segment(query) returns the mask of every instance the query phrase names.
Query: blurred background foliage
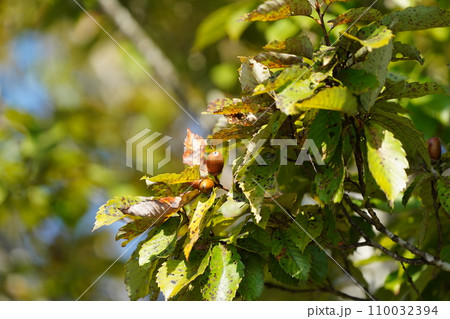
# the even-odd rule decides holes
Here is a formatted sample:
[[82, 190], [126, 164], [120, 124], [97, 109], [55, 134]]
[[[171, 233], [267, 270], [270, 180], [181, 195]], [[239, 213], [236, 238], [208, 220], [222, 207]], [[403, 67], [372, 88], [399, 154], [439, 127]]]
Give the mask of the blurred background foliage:
[[[112, 1], [128, 12], [144, 32], [134, 39], [114, 19], [122, 19], [115, 11], [106, 9], [107, 0], [77, 1], [179, 102], [194, 119], [187, 116], [161, 88], [72, 0], [1, 0], [0, 5], [0, 300], [76, 300], [87, 290], [81, 300], [128, 300], [123, 282], [123, 264], [132, 250], [126, 251], [113, 239], [117, 228], [111, 227], [91, 234], [97, 208], [114, 195], [145, 195], [145, 184], [138, 180], [143, 173], [125, 166], [125, 141], [145, 128], [172, 136], [172, 162], [156, 173], [181, 170], [181, 157], [186, 127], [206, 137], [217, 118], [201, 115], [208, 101], [218, 97], [238, 95], [240, 91], [238, 79], [239, 56], [256, 54], [267, 42], [301, 33], [309, 36], [316, 48], [320, 45], [321, 33], [314, 21], [302, 16], [269, 23], [250, 23], [237, 21], [240, 16], [256, 7], [259, 1], [203, 0], [190, 1], [176, 0], [155, 1], [149, 0]], [[449, 86], [450, 28], [442, 28], [398, 35], [399, 40], [416, 45], [426, 60], [423, 66], [411, 61], [394, 63], [390, 69], [415, 81], [432, 80]], [[402, 102], [417, 127], [423, 131], [426, 138], [438, 135], [447, 145], [450, 141], [450, 111], [448, 98], [436, 95]], [[448, 10], [449, 2], [445, 0], [386, 0], [376, 2], [375, 8], [385, 12], [414, 5], [437, 5]], [[291, 293], [268, 288], [261, 299], [317, 299], [318, 296]], [[351, 7], [362, 5], [367, 1], [351, 1], [333, 4], [327, 15], [327, 21]], [[148, 58], [140, 45], [141, 41], [151, 41], [162, 51], [162, 60]], [[395, 291], [401, 274], [399, 270], [386, 279], [386, 290]], [[158, 74], [157, 67], [163, 60], [170, 63], [169, 75]], [[113, 265], [92, 288], [87, 289], [112, 263]], [[340, 27], [332, 32], [332, 39], [338, 37]], [[392, 270], [380, 271], [382, 279]]]

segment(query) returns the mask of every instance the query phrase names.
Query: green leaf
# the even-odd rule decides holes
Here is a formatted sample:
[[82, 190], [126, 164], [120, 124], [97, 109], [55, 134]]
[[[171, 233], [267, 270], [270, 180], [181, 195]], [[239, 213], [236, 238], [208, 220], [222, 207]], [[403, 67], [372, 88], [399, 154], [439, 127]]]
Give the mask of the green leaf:
[[447, 213], [450, 214], [450, 177], [448, 176], [441, 176], [438, 181], [437, 184], [438, 197], [442, 206]]
[[94, 226], [93, 231], [103, 226], [111, 224], [127, 216], [122, 212], [122, 211], [141, 201], [140, 197], [132, 196], [116, 196], [105, 204], [100, 207], [96, 215], [96, 220]]
[[372, 116], [372, 119], [388, 129], [389, 131], [393, 132], [394, 136], [402, 142], [402, 145], [408, 156], [411, 162], [420, 158], [424, 161], [427, 167], [431, 167], [431, 161], [428, 152], [428, 148], [421, 131], [417, 130], [409, 118], [386, 110], [378, 106], [386, 105], [381, 103], [377, 103], [371, 112]]
[[277, 40], [272, 41], [263, 47], [263, 49], [271, 51], [287, 53], [293, 54], [311, 59], [312, 59], [313, 55], [313, 46], [309, 38], [309, 37], [302, 35], [301, 36], [291, 37], [281, 41]]
[[139, 263], [139, 251], [142, 245], [138, 245], [138, 246], [131, 256], [129, 260], [125, 263], [125, 283], [126, 287], [130, 300], [136, 300], [144, 297], [150, 294], [153, 295], [155, 294], [158, 295], [160, 290], [151, 283], [159, 263], [157, 259], [152, 262], [142, 267]]
[[[156, 230], [155, 229], [154, 235], [144, 242], [139, 252], [139, 265], [141, 266], [146, 264], [152, 261], [157, 258], [163, 257], [167, 257], [174, 250], [177, 234], [177, 230], [180, 222], [180, 218], [170, 218]], [[153, 233], [148, 234], [152, 235]]]
[[311, 255], [307, 252], [302, 253], [295, 243], [290, 240], [281, 230], [277, 230], [273, 233], [272, 240], [272, 253], [279, 262], [281, 268], [293, 277], [303, 281], [307, 279], [310, 271], [311, 265]]
[[192, 254], [189, 263], [184, 260], [173, 260], [175, 259], [168, 260], [160, 267], [156, 277], [158, 285], [163, 293], [167, 301], [177, 295], [180, 291], [199, 276], [204, 273], [209, 263], [211, 253], [209, 249], [206, 255], [200, 254], [197, 252]]
[[367, 48], [369, 52], [375, 49], [383, 47], [389, 44], [394, 36], [391, 30], [384, 26], [379, 26], [376, 24], [371, 24], [362, 28], [358, 32], [356, 37], [348, 33], [344, 33], [345, 36], [358, 42], [362, 45]]
[[330, 159], [335, 150], [338, 145], [340, 139], [342, 127], [341, 119], [341, 115], [339, 112], [324, 110], [320, 110], [317, 114], [309, 130], [307, 137], [312, 140], [318, 148], [325, 162]]
[[246, 168], [244, 176], [239, 181], [239, 185], [249, 201], [251, 210], [257, 223], [258, 223], [262, 220], [261, 211], [262, 206], [266, 192], [272, 190], [275, 186], [275, 173], [279, 167], [279, 162], [277, 156], [272, 152], [267, 152], [261, 155], [261, 159], [268, 165], [262, 165], [256, 162]]
[[336, 74], [336, 79], [340, 80], [344, 86], [352, 90], [354, 94], [361, 94], [365, 92], [370, 89], [374, 89], [378, 87], [378, 81], [375, 75], [367, 72], [365, 70], [353, 69], [345, 69]]
[[424, 62], [425, 61], [422, 57], [419, 50], [415, 47], [409, 44], [402, 43], [398, 41], [394, 41], [394, 45], [392, 57], [392, 61], [417, 60], [415, 61], [419, 62], [422, 66]]
[[184, 248], [184, 253], [187, 261], [191, 251], [194, 245], [197, 241], [206, 224], [207, 216], [208, 211], [214, 203], [216, 195], [214, 190], [212, 193], [205, 201], [199, 200], [192, 216], [189, 223], [189, 236], [190, 240], [189, 241]]
[[357, 112], [357, 102], [356, 98], [348, 88], [337, 86], [337, 87], [327, 88], [320, 91], [311, 98], [304, 101], [296, 105], [297, 109], [305, 108], [308, 109], [323, 109], [336, 111], [340, 111], [354, 116]]
[[391, 60], [392, 55], [393, 45], [392, 41], [390, 41], [389, 44], [377, 49], [375, 49], [367, 54], [366, 60], [362, 64], [362, 69], [369, 73], [373, 74], [376, 76], [378, 83], [377, 87], [368, 91], [360, 96], [360, 100], [363, 107], [368, 112], [374, 104], [385, 83], [388, 70], [387, 68]]
[[341, 201], [344, 193], [343, 183], [344, 183], [345, 172], [345, 168], [343, 158], [343, 152], [342, 143], [338, 143], [338, 146], [330, 159], [326, 161], [326, 165], [321, 173], [316, 175], [315, 181], [317, 186], [316, 187], [316, 191], [319, 198], [322, 201], [326, 204], [337, 203]]
[[145, 176], [141, 179], [145, 179], [148, 185], [152, 185], [152, 183], [158, 183], [173, 184], [186, 183], [194, 181], [200, 178], [199, 166], [192, 166], [194, 167], [189, 167], [185, 169], [179, 174], [175, 173], [166, 173], [151, 177]]
[[257, 300], [262, 293], [264, 289], [264, 267], [266, 263], [264, 259], [260, 256], [256, 254], [246, 253], [242, 255], [242, 261], [245, 267], [244, 270], [244, 275], [242, 280], [239, 286], [238, 292], [247, 300]]
[[296, 222], [292, 222], [286, 233], [289, 239], [296, 245], [299, 250], [303, 253], [305, 249], [311, 241], [321, 235], [323, 228], [323, 223], [322, 216], [318, 214], [311, 217], [309, 217], [300, 213], [295, 219]]
[[371, 8], [363, 7], [353, 8], [339, 15], [334, 19], [327, 22], [333, 28], [339, 25], [343, 24], [352, 23], [356, 21], [377, 21], [381, 20], [382, 16], [381, 12], [375, 9]]
[[234, 297], [244, 274], [244, 267], [236, 250], [233, 246], [227, 246], [219, 243], [212, 249], [209, 267], [210, 269], [207, 282], [202, 289], [202, 294], [205, 299], [211, 301], [231, 301]]
[[405, 191], [403, 196], [402, 201], [403, 206], [406, 206], [409, 200], [414, 193], [418, 187], [420, 187], [422, 183], [428, 180], [433, 176], [427, 172], [426, 174], [422, 174], [416, 177], [413, 182], [409, 185]]
[[243, 228], [241, 232], [242, 236], [237, 240], [237, 246], [249, 252], [256, 253], [260, 255], [265, 258], [269, 257], [270, 251], [270, 244], [271, 238], [267, 231], [259, 227], [253, 223], [247, 223]]
[[395, 11], [383, 17], [381, 21], [382, 24], [388, 26], [393, 32], [425, 30], [430, 28], [447, 27], [450, 25], [450, 10], [444, 10], [437, 7], [432, 7], [418, 6], [416, 7], [410, 7], [400, 11]]
[[269, 0], [258, 6], [258, 7], [250, 13], [246, 14], [242, 19], [246, 21], [272, 21], [286, 18], [291, 16], [298, 15], [304, 15], [309, 16], [312, 11], [311, 4], [306, 0]]
[[405, 98], [416, 98], [433, 94], [441, 94], [445, 95], [450, 96], [450, 89], [442, 86], [435, 82], [417, 83], [419, 82], [407, 82], [403, 81], [397, 83], [393, 86], [388, 88], [382, 93], [378, 99], [379, 101], [392, 99]]
[[268, 139], [272, 138], [276, 134], [283, 123], [286, 119], [286, 115], [280, 112], [276, 112], [271, 114], [269, 122], [266, 124], [261, 126], [259, 130], [248, 143], [246, 146], [246, 153], [242, 156], [238, 157], [233, 164], [232, 170], [236, 180], [242, 179], [246, 173], [247, 167], [251, 165], [256, 159], [260, 153], [263, 148], [262, 146]]
[[364, 128], [367, 142], [367, 156], [368, 166], [373, 177], [380, 188], [385, 194], [391, 206], [393, 206], [394, 199], [399, 195], [401, 191], [405, 189], [407, 180], [407, 175], [405, 170], [409, 165], [406, 159], [406, 154], [400, 141], [394, 138], [393, 134], [382, 126], [374, 122], [367, 122]]
[[116, 235], [116, 240], [126, 239], [121, 244], [121, 246], [124, 247], [131, 241], [147, 230], [154, 225], [154, 220], [147, 218], [142, 218], [128, 223], [120, 228]]
[[281, 283], [292, 286], [296, 286], [301, 282], [297, 279], [293, 277], [285, 271], [281, 267], [277, 259], [272, 255], [270, 255], [270, 257], [268, 261], [268, 265], [269, 271], [273, 279], [277, 280]]
[[311, 79], [301, 80], [296, 79], [295, 81], [290, 84], [285, 90], [276, 96], [276, 105], [284, 114], [291, 115], [299, 113], [298, 109], [297, 109], [295, 104], [296, 102], [304, 100], [313, 96], [315, 88], [312, 84]]
[[312, 266], [310, 276], [315, 283], [316, 284], [320, 284], [326, 279], [328, 271], [328, 257], [326, 253], [316, 245], [310, 245], [307, 249], [311, 256], [311, 262]]

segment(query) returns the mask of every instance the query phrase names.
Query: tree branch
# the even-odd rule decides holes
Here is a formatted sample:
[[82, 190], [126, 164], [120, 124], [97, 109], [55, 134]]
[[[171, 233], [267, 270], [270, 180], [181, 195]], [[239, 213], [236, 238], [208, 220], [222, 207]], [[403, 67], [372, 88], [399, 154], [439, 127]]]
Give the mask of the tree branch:
[[348, 299], [356, 301], [369, 301], [369, 299], [366, 299], [353, 296], [347, 294], [337, 290], [332, 287], [326, 287], [314, 289], [299, 289], [287, 287], [279, 285], [272, 283], [265, 283], [264, 285], [268, 288], [272, 288], [281, 290], [293, 293], [328, 293], [333, 294], [342, 298]]
[[400, 263], [403, 269], [404, 270], [407, 277], [408, 282], [412, 288], [416, 293], [418, 297], [421, 301], [423, 301], [422, 297], [417, 287], [407, 271], [407, 270], [403, 263], [402, 262]]
[[351, 224], [359, 231], [359, 230], [366, 235], [363, 237], [376, 247], [397, 260], [405, 262], [405, 263], [418, 265], [425, 264], [433, 265], [446, 271], [450, 271], [450, 263], [448, 263], [427, 253], [412, 245], [408, 242], [394, 234], [383, 225], [368, 201], [366, 201], [366, 208], [371, 217], [368, 219], [367, 213], [361, 210], [358, 206], [353, 203], [348, 195], [344, 195], [344, 199], [355, 212], [370, 223], [380, 232], [402, 247], [406, 249], [415, 255], [421, 257], [420, 259], [411, 259], [405, 258], [389, 250], [382, 246], [377, 242], [373, 240], [358, 227], [349, 217], [350, 217], [343, 206], [343, 211]]
[[437, 201], [438, 196], [436, 188], [436, 184], [434, 178], [431, 182], [431, 189], [433, 200], [433, 206], [435, 214], [437, 226], [438, 236], [438, 241], [437, 245], [436, 254], [435, 253], [436, 258], [439, 258], [443, 243], [442, 238], [442, 228], [439, 213], [440, 204], [438, 200]]
[[351, 218], [351, 217], [343, 205], [341, 205], [342, 210], [347, 219], [351, 223], [352, 227], [356, 229], [366, 241], [367, 246], [371, 246], [380, 250], [387, 255], [395, 259], [409, 264], [418, 265], [422, 265], [428, 263], [423, 259], [412, 259], [401, 256], [396, 253], [391, 251], [374, 240], [367, 235]]
[[324, 35], [325, 42], [327, 46], [331, 46], [331, 43], [328, 32], [327, 31], [325, 26], [324, 17], [325, 13], [328, 8], [329, 5], [327, 5], [327, 6], [323, 12], [321, 12], [321, 8], [319, 3], [317, 0], [316, 3], [315, 9], [318, 14], [319, 18], [319, 20], [317, 21], [321, 27]]

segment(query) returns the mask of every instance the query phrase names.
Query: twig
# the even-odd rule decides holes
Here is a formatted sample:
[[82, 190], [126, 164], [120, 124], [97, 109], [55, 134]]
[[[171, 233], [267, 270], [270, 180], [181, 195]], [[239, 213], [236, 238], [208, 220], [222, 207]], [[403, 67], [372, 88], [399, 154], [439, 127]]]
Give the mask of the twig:
[[391, 251], [374, 240], [367, 235], [351, 218], [345, 207], [341, 205], [342, 212], [343, 212], [347, 219], [349, 221], [353, 228], [355, 228], [367, 242], [367, 246], [371, 246], [380, 250], [387, 255], [399, 261], [401, 261], [409, 264], [418, 265], [422, 265], [427, 263], [426, 260], [422, 259], [414, 259], [406, 258], [397, 254], [397, 253]]
[[354, 149], [355, 160], [358, 172], [359, 187], [361, 192], [362, 196], [365, 197], [366, 190], [366, 186], [364, 180], [364, 161], [362, 156], [361, 147], [360, 149], [361, 136], [359, 132], [359, 128], [356, 125], [354, 118], [350, 118], [351, 123], [355, 131], [355, 138], [351, 133], [350, 136], [350, 141], [352, 145], [353, 151]]
[[399, 261], [402, 261], [409, 264], [419, 265], [428, 264], [433, 265], [446, 271], [450, 271], [450, 263], [444, 261], [427, 253], [412, 245], [408, 242], [394, 234], [383, 225], [369, 203], [369, 201], [366, 201], [366, 208], [371, 217], [369, 219], [366, 212], [364, 212], [352, 202], [348, 195], [344, 195], [344, 199], [356, 213], [364, 218], [376, 228], [381, 233], [387, 236], [391, 240], [420, 258], [421, 259], [411, 259], [405, 258], [389, 250], [382, 246], [377, 242], [373, 240], [358, 227], [350, 218], [343, 205], [341, 205], [344, 213], [349, 220], [349, 221], [361, 234], [368, 241], [377, 248], [381, 250], [385, 253]]
[[438, 200], [437, 201], [438, 196], [435, 183], [435, 180], [431, 180], [431, 189], [433, 200], [433, 206], [435, 214], [437, 226], [438, 236], [438, 241], [437, 245], [436, 254], [435, 253], [436, 258], [439, 258], [443, 243], [442, 238], [442, 228], [439, 213], [440, 204]]
[[324, 35], [325, 42], [327, 46], [331, 46], [331, 43], [328, 32], [327, 31], [325, 26], [324, 17], [325, 13], [328, 8], [329, 5], [327, 5], [327, 6], [323, 12], [321, 12], [320, 4], [317, 0], [316, 3], [315, 9], [318, 14], [319, 18], [319, 21], [317, 21], [321, 27]]
[[264, 285], [268, 288], [273, 288], [293, 293], [330, 293], [338, 296], [344, 298], [357, 301], [370, 301], [367, 299], [365, 299], [353, 296], [347, 294], [337, 290], [332, 287], [326, 287], [314, 289], [299, 289], [282, 286], [276, 284], [270, 283], [265, 283]]
[[422, 297], [417, 287], [407, 271], [407, 270], [403, 263], [401, 261], [400, 263], [407, 277], [408, 282], [412, 288], [416, 293], [418, 297], [421, 301], [423, 301]]
[[367, 241], [354, 243], [352, 244], [344, 245], [340, 245], [339, 248], [345, 250], [355, 249], [355, 248], [367, 246], [372, 246], [370, 242], [366, 240]]

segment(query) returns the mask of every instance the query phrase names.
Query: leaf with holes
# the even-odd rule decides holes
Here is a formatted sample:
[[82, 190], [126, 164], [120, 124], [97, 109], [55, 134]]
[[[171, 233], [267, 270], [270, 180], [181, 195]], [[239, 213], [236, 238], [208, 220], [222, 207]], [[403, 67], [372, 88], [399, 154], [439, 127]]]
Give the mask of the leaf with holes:
[[275, 187], [275, 179], [274, 175], [279, 167], [278, 157], [273, 152], [268, 152], [261, 155], [261, 159], [268, 165], [262, 165], [255, 163], [247, 167], [244, 176], [239, 181], [239, 185], [249, 201], [251, 210], [257, 223], [258, 223], [262, 220], [261, 209], [266, 191], [269, 191]]
[[159, 287], [163, 293], [166, 300], [170, 299], [177, 295], [180, 291], [199, 276], [204, 273], [209, 263], [210, 257], [210, 251], [209, 249], [205, 255], [197, 252], [191, 256], [191, 259], [188, 263], [184, 260], [178, 260], [170, 259], [163, 263], [161, 267], [160, 267], [156, 276], [157, 282]]
[[323, 169], [322, 173], [316, 175], [315, 180], [317, 190], [316, 191], [319, 198], [322, 201], [326, 204], [337, 203], [341, 201], [344, 193], [344, 183], [345, 171], [344, 167], [342, 143], [338, 143], [338, 146], [330, 159], [326, 161], [326, 165]]
[[384, 26], [379, 26], [376, 24], [371, 24], [364, 27], [359, 30], [356, 36], [354, 36], [348, 33], [344, 33], [345, 36], [353, 40], [358, 41], [362, 45], [367, 48], [369, 52], [375, 49], [383, 47], [389, 44], [394, 36], [391, 30]]
[[449, 214], [450, 214], [450, 177], [448, 176], [441, 176], [438, 181], [437, 186], [438, 196], [441, 204], [445, 211]]
[[326, 163], [328, 159], [329, 160], [337, 146], [340, 139], [342, 127], [341, 120], [341, 115], [339, 112], [324, 110], [320, 110], [315, 117], [307, 135], [309, 139], [313, 140], [322, 155], [322, 156]]
[[272, 236], [272, 253], [278, 261], [282, 269], [295, 278], [305, 282], [308, 278], [311, 266], [311, 256], [306, 250], [303, 254], [291, 239], [280, 230], [276, 230]]
[[224, 245], [219, 243], [212, 249], [207, 282], [202, 286], [202, 294], [205, 299], [211, 301], [231, 301], [234, 297], [241, 281], [244, 275], [244, 266], [241, 261], [239, 255], [234, 247], [229, 245]]
[[395, 138], [391, 132], [375, 122], [367, 122], [364, 128], [367, 142], [367, 156], [368, 166], [373, 177], [380, 188], [386, 195], [390, 205], [393, 206], [394, 199], [406, 188], [407, 176], [405, 169], [409, 167], [405, 152], [400, 141]]
[[309, 16], [312, 11], [311, 5], [308, 0], [268, 0], [263, 3], [250, 13], [246, 14], [241, 20], [248, 21], [273, 21], [286, 18], [291, 16], [298, 15], [304, 15]]
[[427, 7], [423, 6], [419, 6], [415, 7], [410, 7], [403, 10], [393, 12], [383, 17], [381, 23], [389, 27], [393, 32], [408, 31], [424, 30], [432, 28], [447, 27], [450, 25], [450, 10], [446, 10], [431, 6]]
[[100, 207], [96, 215], [96, 220], [94, 226], [93, 231], [103, 226], [111, 224], [127, 216], [123, 212], [123, 211], [134, 205], [138, 203], [142, 200], [140, 197], [132, 196], [123, 196], [121, 197], [117, 196], [110, 200], [105, 204]]
[[334, 19], [327, 22], [331, 27], [335, 27], [342, 24], [352, 23], [356, 21], [379, 21], [382, 17], [381, 12], [375, 9], [371, 8], [363, 7], [353, 8], [339, 15]]
[[402, 43], [398, 41], [394, 41], [394, 45], [392, 57], [392, 61], [414, 60], [418, 62], [419, 62], [422, 66], [425, 60], [422, 57], [419, 50], [415, 47], [409, 44]]
[[139, 265], [143, 265], [148, 263], [157, 258], [165, 257], [169, 256], [175, 247], [175, 244], [177, 236], [177, 230], [180, 222], [180, 218], [171, 218], [154, 232], [149, 233], [149, 237], [142, 245], [139, 251]]
[[356, 98], [348, 88], [338, 86], [340, 87], [327, 88], [320, 91], [311, 98], [304, 101], [296, 105], [296, 109], [323, 109], [336, 111], [340, 111], [346, 113], [350, 115], [355, 115], [357, 112], [357, 102]]
[[207, 200], [202, 201], [201, 198], [198, 202], [194, 212], [190, 220], [189, 225], [189, 241], [184, 248], [184, 253], [187, 261], [191, 251], [194, 245], [197, 241], [203, 229], [206, 224], [207, 217], [207, 213], [213, 204], [216, 196], [214, 190]]

